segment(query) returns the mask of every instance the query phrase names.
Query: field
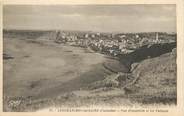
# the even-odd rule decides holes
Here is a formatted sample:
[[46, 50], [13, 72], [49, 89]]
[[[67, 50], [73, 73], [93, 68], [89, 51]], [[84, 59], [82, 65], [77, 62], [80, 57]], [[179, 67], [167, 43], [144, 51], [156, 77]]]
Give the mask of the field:
[[[144, 49], [138, 50], [134, 53], [121, 57], [120, 60], [112, 58], [112, 57], [92, 51], [90, 48], [84, 48], [54, 43], [53, 39], [55, 34], [52, 32], [44, 32], [38, 33], [34, 32], [26, 35], [10, 33], [4, 36], [3, 41], [4, 45], [3, 56], [3, 81], [4, 111], [35, 111], [50, 107], [70, 107], [113, 106], [111, 105], [120, 107], [125, 106], [135, 106], [133, 105], [144, 106], [154, 105], [156, 106], [161, 105], [168, 106], [176, 104], [176, 50], [173, 49], [173, 45], [166, 51], [159, 49], [161, 52], [150, 57], [150, 54], [141, 53]], [[146, 55], [143, 57], [137, 57], [141, 55]], [[150, 51], [146, 51], [146, 53], [150, 53]]]

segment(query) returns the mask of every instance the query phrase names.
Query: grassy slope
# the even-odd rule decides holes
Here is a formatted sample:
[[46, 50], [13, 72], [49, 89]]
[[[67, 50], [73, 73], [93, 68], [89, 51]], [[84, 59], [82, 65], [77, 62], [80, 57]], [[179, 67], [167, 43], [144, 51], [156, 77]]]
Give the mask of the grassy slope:
[[127, 91], [129, 91], [129, 97], [131, 97], [134, 99], [144, 103], [165, 103], [163, 104], [172, 103], [176, 103], [176, 80], [177, 82], [176, 75], [176, 51], [172, 51], [174, 52], [164, 54], [159, 57], [154, 58], [145, 60], [139, 63], [137, 67], [132, 73], [133, 76], [138, 79], [134, 85], [127, 87]]

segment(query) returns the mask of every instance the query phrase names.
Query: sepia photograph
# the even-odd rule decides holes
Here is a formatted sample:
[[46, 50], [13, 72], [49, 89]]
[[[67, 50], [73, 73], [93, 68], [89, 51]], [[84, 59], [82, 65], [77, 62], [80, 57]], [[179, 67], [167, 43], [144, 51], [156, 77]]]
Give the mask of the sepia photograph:
[[18, 4], [14, 5], [3, 5], [3, 96], [3, 112], [28, 112], [53, 111], [53, 109], [72, 108], [94, 108], [98, 107], [102, 108], [135, 107], [168, 108], [177, 106], [177, 65], [176, 61], [177, 57], [177, 25], [176, 4], [97, 4], [41, 5], [29, 5]]

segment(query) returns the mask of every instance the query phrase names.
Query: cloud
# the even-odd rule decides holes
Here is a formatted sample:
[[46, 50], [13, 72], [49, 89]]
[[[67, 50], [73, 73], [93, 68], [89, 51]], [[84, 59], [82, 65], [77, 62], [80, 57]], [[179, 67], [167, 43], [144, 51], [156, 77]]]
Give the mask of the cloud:
[[4, 12], [8, 14], [43, 14], [41, 15], [47, 14], [51, 14], [49, 13], [56, 14], [72, 14], [91, 15], [152, 15], [156, 16], [163, 15], [171, 16], [175, 15], [175, 5], [51, 5], [53, 6], [45, 5], [44, 6], [38, 5], [8, 5], [4, 7]]
[[121, 31], [125, 32], [148, 31], [176, 31], [176, 16], [175, 5], [77, 5], [73, 6], [69, 5], [51, 6], [28, 6], [24, 5], [20, 6], [11, 6], [9, 5], [4, 7], [4, 18], [3, 16], [4, 21], [3, 23], [6, 28], [20, 28], [27, 29], [25, 28], [38, 29], [42, 28], [47, 29], [53, 29], [82, 30], [103, 31]]

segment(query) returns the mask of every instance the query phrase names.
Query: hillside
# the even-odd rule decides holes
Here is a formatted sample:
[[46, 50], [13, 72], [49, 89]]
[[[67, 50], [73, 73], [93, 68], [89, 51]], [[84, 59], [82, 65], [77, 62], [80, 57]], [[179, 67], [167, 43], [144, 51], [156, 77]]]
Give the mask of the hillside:
[[163, 104], [172, 103], [176, 103], [176, 96], [177, 98], [176, 91], [176, 81], [177, 83], [176, 74], [176, 50], [173, 50], [172, 52], [161, 55], [161, 56], [150, 59], [147, 59], [139, 63], [136, 69], [132, 71], [132, 75], [136, 78], [138, 78], [136, 82], [132, 85], [127, 87], [126, 89], [132, 98], [142, 102], [145, 103], [165, 103]]
[[91, 90], [107, 87], [114, 88], [118, 88], [121, 90], [121, 94], [119, 95], [123, 94], [123, 98], [128, 98], [128, 99], [138, 103], [145, 104], [176, 104], [176, 96], [177, 98], [176, 91], [176, 80], [177, 82], [176, 75], [176, 49], [174, 48], [171, 52], [163, 54], [159, 56], [151, 58], [144, 58], [146, 59], [132, 64], [131, 67], [130, 73], [120, 73], [113, 75], [110, 76], [101, 81], [96, 82], [88, 86]]

